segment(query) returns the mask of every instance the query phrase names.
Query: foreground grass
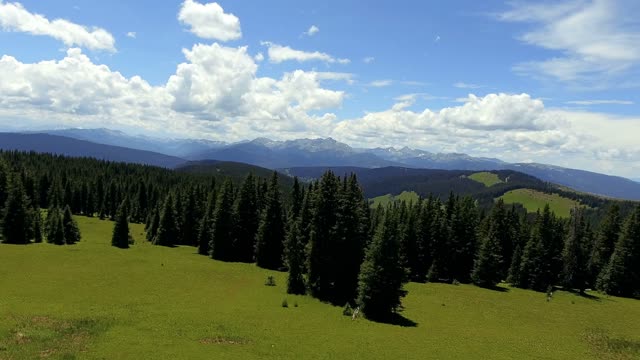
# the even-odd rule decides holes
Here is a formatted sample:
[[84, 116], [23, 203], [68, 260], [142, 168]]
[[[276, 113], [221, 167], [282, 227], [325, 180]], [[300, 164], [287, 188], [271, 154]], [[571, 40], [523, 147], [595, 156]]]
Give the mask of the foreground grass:
[[568, 218], [572, 209], [577, 206], [580, 206], [580, 203], [571, 199], [563, 197], [557, 194], [549, 194], [530, 189], [518, 189], [507, 192], [501, 197], [506, 204], [517, 203], [521, 204], [530, 212], [535, 212], [544, 208], [546, 204], [549, 204], [551, 210], [558, 216]]
[[386, 207], [390, 203], [397, 201], [405, 201], [407, 204], [411, 202], [415, 203], [419, 200], [419, 196], [416, 192], [410, 191], [404, 191], [400, 194], [395, 196], [390, 194], [379, 196], [371, 199], [370, 202], [372, 208], [376, 208], [380, 205]]
[[[558, 291], [550, 303], [544, 294], [516, 289], [500, 292], [465, 285], [409, 284], [403, 316], [418, 324], [414, 327], [404, 327], [351, 319], [341, 315], [341, 310], [306, 296], [289, 296], [285, 294], [286, 274], [262, 270], [252, 265], [217, 262], [196, 254], [190, 247], [169, 248], [155, 247], [143, 242], [141, 226], [133, 226], [136, 243], [130, 250], [119, 250], [109, 246], [113, 223], [78, 217], [83, 236], [82, 242], [74, 246], [57, 246], [46, 244], [23, 246], [0, 245], [0, 359], [300, 359], [426, 359], [631, 359], [640, 357], [640, 301], [598, 296], [592, 299]], [[266, 287], [263, 283], [268, 275], [275, 276], [277, 287]], [[280, 304], [286, 298], [290, 307], [284, 309]]]
[[467, 177], [470, 179], [483, 184], [487, 187], [491, 187], [492, 186], [503, 182], [498, 176], [497, 174], [489, 172], [479, 172], [473, 174]]

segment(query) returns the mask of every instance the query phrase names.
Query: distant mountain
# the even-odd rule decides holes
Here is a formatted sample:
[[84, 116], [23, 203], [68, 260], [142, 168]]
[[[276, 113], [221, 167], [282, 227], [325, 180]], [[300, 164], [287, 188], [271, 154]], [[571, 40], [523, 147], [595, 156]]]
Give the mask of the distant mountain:
[[357, 151], [347, 145], [330, 138], [326, 139], [304, 139], [288, 141], [275, 141], [263, 138], [259, 138], [252, 141], [238, 143], [229, 145], [217, 149], [213, 149], [188, 157], [194, 160], [212, 159], [229, 161], [244, 162], [268, 168], [283, 168], [295, 166], [357, 166], [370, 168], [397, 165], [402, 165], [395, 162], [382, 159], [374, 154]]
[[8, 150], [31, 151], [63, 155], [73, 157], [89, 157], [108, 161], [134, 163], [170, 168], [174, 168], [179, 165], [183, 164], [187, 161], [180, 158], [152, 152], [116, 146], [107, 145], [55, 135], [34, 133], [30, 134], [6, 133], [0, 133], [0, 150]]
[[390, 148], [378, 148], [370, 149], [354, 148], [330, 138], [322, 139], [303, 139], [284, 141], [279, 141], [263, 138], [235, 143], [227, 143], [204, 140], [172, 139], [168, 140], [142, 136], [130, 136], [121, 132], [104, 129], [69, 129], [52, 131], [53, 133], [100, 143], [154, 151], [192, 160], [216, 160], [246, 163], [272, 169], [298, 167], [313, 167], [352, 166], [364, 168], [373, 168], [393, 166], [399, 167], [456, 170], [514, 170], [537, 177], [542, 180], [557, 183], [584, 192], [610, 197], [633, 200], [640, 200], [640, 182], [603, 174], [548, 165], [523, 163], [511, 164], [495, 158], [473, 157], [466, 154], [452, 153], [436, 153], [405, 147], [400, 149]]
[[112, 130], [102, 128], [100, 129], [75, 129], [49, 130], [43, 132], [53, 135], [58, 135], [96, 143], [149, 151], [165, 154], [178, 157], [186, 157], [192, 154], [204, 152], [208, 150], [221, 147], [227, 145], [227, 143], [218, 141], [187, 139], [166, 139], [143, 136], [132, 136], [120, 131]]

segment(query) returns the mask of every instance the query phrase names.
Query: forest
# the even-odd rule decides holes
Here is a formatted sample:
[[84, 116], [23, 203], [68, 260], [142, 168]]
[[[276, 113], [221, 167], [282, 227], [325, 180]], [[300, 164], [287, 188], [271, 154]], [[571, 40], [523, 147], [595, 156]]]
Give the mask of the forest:
[[582, 295], [588, 289], [596, 289], [610, 295], [632, 297], [640, 296], [640, 205], [627, 213], [611, 202], [601, 220], [594, 222], [579, 208], [574, 209], [569, 219], [558, 218], [547, 208], [528, 216], [522, 209], [497, 201], [489, 208], [479, 206], [477, 199], [452, 193], [446, 198], [430, 196], [414, 203], [398, 202], [372, 210], [355, 174], [338, 175], [328, 170], [319, 180], [303, 183], [294, 178], [293, 186], [283, 186], [276, 172], [269, 178], [257, 177], [250, 173], [240, 182], [204, 173], [185, 173], [154, 167], [32, 153], [2, 152], [0, 156], [0, 204], [2, 243], [26, 244], [45, 241], [56, 245], [74, 244], [82, 238], [72, 215], [115, 220], [112, 245], [124, 249], [135, 245], [129, 236], [128, 223], [145, 223], [147, 240], [158, 246], [193, 246], [196, 253], [219, 261], [253, 263], [263, 268], [288, 272], [287, 293], [307, 294], [336, 305], [358, 307], [368, 319], [389, 322], [401, 311], [406, 282], [472, 283], [492, 290], [503, 280], [516, 287], [551, 293], [557, 286]]

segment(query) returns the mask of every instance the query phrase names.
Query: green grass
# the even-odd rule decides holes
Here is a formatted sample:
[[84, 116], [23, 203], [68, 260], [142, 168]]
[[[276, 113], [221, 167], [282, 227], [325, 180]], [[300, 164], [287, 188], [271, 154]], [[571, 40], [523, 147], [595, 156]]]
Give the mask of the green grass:
[[[605, 297], [586, 298], [560, 291], [547, 303], [545, 294], [516, 289], [498, 292], [467, 285], [408, 284], [409, 295], [404, 299], [405, 317], [418, 324], [414, 327], [404, 327], [342, 317], [342, 310], [306, 296], [285, 295], [286, 274], [259, 269], [254, 265], [217, 262], [196, 254], [191, 247], [165, 248], [142, 243], [142, 226], [133, 226], [136, 244], [126, 251], [109, 246], [113, 223], [78, 217], [84, 240], [73, 246], [42, 244], [24, 246], [0, 245], [0, 359], [387, 359], [631, 359], [640, 357], [640, 301]], [[264, 286], [267, 276], [273, 276], [277, 286]], [[281, 307], [286, 298], [289, 307]]]
[[544, 209], [545, 205], [549, 204], [551, 210], [558, 216], [566, 218], [570, 217], [570, 211], [575, 207], [580, 205], [580, 203], [571, 199], [563, 197], [557, 194], [549, 194], [534, 190], [528, 189], [518, 189], [507, 192], [501, 197], [506, 204], [517, 203], [521, 204], [530, 212], [535, 212], [539, 209]]
[[497, 176], [499, 175], [489, 172], [479, 172], [473, 174], [467, 177], [470, 179], [483, 184], [487, 187], [491, 187], [491, 186], [504, 182]]
[[395, 196], [390, 194], [380, 196], [370, 199], [371, 207], [374, 208], [378, 207], [378, 205], [386, 206], [390, 203], [394, 201], [406, 201], [407, 203], [411, 202], [415, 203], [419, 200], [419, 196], [416, 192], [410, 191], [404, 191], [400, 194]]

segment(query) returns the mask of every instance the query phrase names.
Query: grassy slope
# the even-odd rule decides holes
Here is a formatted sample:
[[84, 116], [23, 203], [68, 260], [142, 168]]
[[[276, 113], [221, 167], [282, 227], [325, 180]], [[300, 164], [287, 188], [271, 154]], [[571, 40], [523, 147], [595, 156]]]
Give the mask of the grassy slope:
[[501, 197], [507, 204], [512, 203], [520, 203], [530, 212], [535, 212], [539, 209], [542, 210], [546, 204], [549, 204], [551, 210], [561, 217], [570, 217], [570, 210], [579, 205], [579, 202], [566, 198], [562, 197], [557, 194], [548, 194], [529, 189], [517, 189], [506, 193]]
[[405, 201], [408, 203], [413, 201], [415, 203], [419, 200], [419, 196], [416, 192], [410, 191], [403, 191], [401, 194], [394, 196], [390, 194], [379, 196], [371, 199], [371, 207], [376, 208], [380, 204], [387, 206], [390, 202], [395, 201]]
[[498, 176], [497, 174], [489, 172], [477, 172], [467, 177], [471, 179], [478, 182], [483, 184], [487, 187], [491, 187], [492, 186], [503, 182]]
[[[48, 244], [21, 246], [0, 245], [0, 359], [33, 359], [46, 356], [50, 359], [201, 359], [224, 358], [251, 359], [283, 359], [294, 358], [317, 359], [341, 358], [350, 359], [475, 359], [625, 359], [640, 355], [640, 301], [614, 298], [587, 299], [568, 293], [557, 293], [551, 302], [546, 302], [544, 294], [516, 289], [503, 293], [465, 285], [409, 284], [404, 316], [417, 323], [417, 327], [402, 327], [350, 319], [341, 315], [340, 309], [304, 296], [284, 295], [285, 274], [262, 270], [252, 265], [217, 262], [194, 254], [194, 248], [184, 247], [169, 249], [138, 243], [128, 250], [119, 250], [109, 246], [112, 223], [94, 219], [78, 218], [84, 238], [78, 245], [58, 247]], [[267, 275], [275, 276], [278, 287], [267, 287], [263, 284]], [[141, 226], [134, 226], [135, 239], [139, 242], [142, 236]], [[282, 309], [281, 302], [286, 296], [291, 307]]]

